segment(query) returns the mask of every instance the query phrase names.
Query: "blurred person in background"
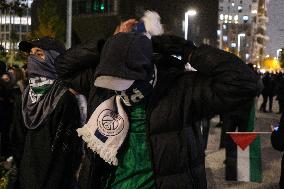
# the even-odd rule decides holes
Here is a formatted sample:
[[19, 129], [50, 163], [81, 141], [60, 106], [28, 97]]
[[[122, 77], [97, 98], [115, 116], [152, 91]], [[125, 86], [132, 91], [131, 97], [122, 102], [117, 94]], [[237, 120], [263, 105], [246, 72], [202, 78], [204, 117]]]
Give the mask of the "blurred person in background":
[[9, 184], [12, 188], [12, 186], [16, 189], [20, 188], [18, 175], [17, 172], [20, 166], [20, 163], [24, 148], [25, 140], [27, 129], [24, 124], [22, 113], [22, 97], [24, 90], [26, 86], [26, 79], [22, 69], [20, 69], [18, 65], [13, 65], [13, 66], [10, 70], [10, 71], [15, 79], [15, 81], [11, 90], [11, 96], [13, 100], [13, 119], [9, 132], [9, 137], [10, 143], [9, 145], [11, 149], [11, 154], [13, 158], [15, 164], [14, 164], [16, 169], [12, 169], [17, 171], [11, 172], [11, 176], [10, 179]]
[[[275, 90], [276, 84], [274, 80], [275, 79], [271, 77], [273, 76], [268, 72], [266, 72], [263, 77], [262, 80], [264, 88], [263, 87], [262, 93], [261, 93], [263, 97], [263, 101], [260, 107], [260, 111], [264, 112], [264, 113], [268, 112], [272, 112], [273, 100], [274, 95], [275, 97]], [[269, 100], [269, 108], [268, 110], [266, 109], [268, 100]]]
[[277, 113], [279, 114], [283, 113], [284, 107], [284, 80], [283, 73], [279, 72], [276, 77], [276, 94], [277, 98], [276, 98], [278, 101], [279, 108]]
[[[271, 135], [271, 141], [273, 148], [279, 151], [283, 152], [284, 150], [284, 114], [282, 113], [279, 124], [278, 124], [273, 128], [273, 131]], [[279, 184], [279, 188], [282, 189], [284, 188], [284, 155], [283, 155], [281, 163], [281, 174]]]
[[13, 99], [11, 95], [12, 83], [13, 79], [12, 78], [12, 74], [8, 72], [8, 69], [5, 62], [1, 61], [0, 62], [0, 133], [1, 137], [0, 144], [0, 154], [4, 159], [8, 158], [11, 154], [10, 148], [9, 143], [10, 145], [9, 138], [9, 130], [12, 122], [13, 108]]

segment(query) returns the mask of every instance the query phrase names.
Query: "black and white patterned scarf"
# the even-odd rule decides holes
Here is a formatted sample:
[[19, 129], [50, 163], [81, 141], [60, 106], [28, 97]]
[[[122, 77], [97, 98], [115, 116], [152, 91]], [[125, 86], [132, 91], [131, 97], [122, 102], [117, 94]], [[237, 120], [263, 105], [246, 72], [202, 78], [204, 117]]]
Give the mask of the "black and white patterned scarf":
[[123, 91], [116, 91], [117, 95], [110, 98], [101, 103], [96, 109], [93, 113], [87, 124], [83, 127], [77, 130], [78, 134], [86, 143], [88, 147], [98, 154], [103, 159], [108, 163], [112, 165], [118, 165], [118, 160], [116, 156], [119, 149], [123, 143], [127, 135], [129, 128], [129, 122], [127, 113], [124, 109], [124, 105], [128, 106], [132, 106], [136, 104], [143, 103], [144, 101], [152, 92], [157, 80], [157, 71], [155, 67], [153, 74], [152, 73], [147, 81], [135, 81], [127, 90]]
[[147, 81], [137, 80], [126, 90], [122, 91], [116, 91], [116, 94], [122, 99], [123, 103], [127, 106], [131, 106], [135, 104], [143, 103], [143, 102], [145, 98], [146, 97], [150, 95], [153, 89], [156, 84], [157, 80], [157, 70], [155, 66], [154, 65], [154, 70], [152, 75], [149, 77]]

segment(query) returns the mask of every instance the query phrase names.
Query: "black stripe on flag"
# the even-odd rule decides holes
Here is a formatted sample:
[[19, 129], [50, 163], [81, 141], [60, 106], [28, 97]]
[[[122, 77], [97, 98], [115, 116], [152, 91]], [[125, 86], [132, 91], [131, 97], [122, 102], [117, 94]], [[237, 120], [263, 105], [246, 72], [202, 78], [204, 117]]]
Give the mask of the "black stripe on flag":
[[226, 180], [237, 181], [237, 146], [234, 142], [229, 135], [227, 135], [226, 148], [225, 171], [225, 178]]

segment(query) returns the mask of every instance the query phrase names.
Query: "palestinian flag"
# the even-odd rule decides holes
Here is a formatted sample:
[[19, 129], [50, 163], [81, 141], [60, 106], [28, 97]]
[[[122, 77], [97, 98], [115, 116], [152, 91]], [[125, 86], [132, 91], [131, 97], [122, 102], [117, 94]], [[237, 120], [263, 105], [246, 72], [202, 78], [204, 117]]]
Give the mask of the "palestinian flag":
[[247, 132], [227, 133], [229, 136], [227, 137], [226, 158], [225, 164], [226, 164], [225, 172], [226, 176], [226, 180], [253, 182], [262, 182], [261, 150], [260, 139], [259, 134], [263, 134], [260, 132], [254, 132], [255, 116], [255, 105], [253, 105], [249, 116]]
[[229, 133], [232, 145], [232, 147], [227, 155], [226, 166], [226, 180], [243, 181], [250, 182], [261, 182], [262, 179], [261, 160], [260, 139], [257, 133], [252, 132], [250, 133]]

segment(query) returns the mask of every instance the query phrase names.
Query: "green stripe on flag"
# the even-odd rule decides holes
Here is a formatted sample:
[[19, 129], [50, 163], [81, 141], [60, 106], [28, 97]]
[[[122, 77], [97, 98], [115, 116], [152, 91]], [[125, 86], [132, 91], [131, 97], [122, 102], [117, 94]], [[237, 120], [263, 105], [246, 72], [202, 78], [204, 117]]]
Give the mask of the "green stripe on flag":
[[[258, 135], [257, 137], [252, 143], [250, 146], [250, 157], [249, 155], [250, 161], [250, 181], [255, 182], [261, 182], [262, 180], [262, 172], [261, 153], [261, 145], [260, 138]], [[252, 132], [254, 131], [255, 121], [256, 103], [254, 102], [250, 113], [248, 125], [248, 132]]]
[[250, 181], [255, 182], [261, 182], [262, 180], [262, 172], [261, 155], [261, 150], [260, 137], [258, 136], [250, 146]]

